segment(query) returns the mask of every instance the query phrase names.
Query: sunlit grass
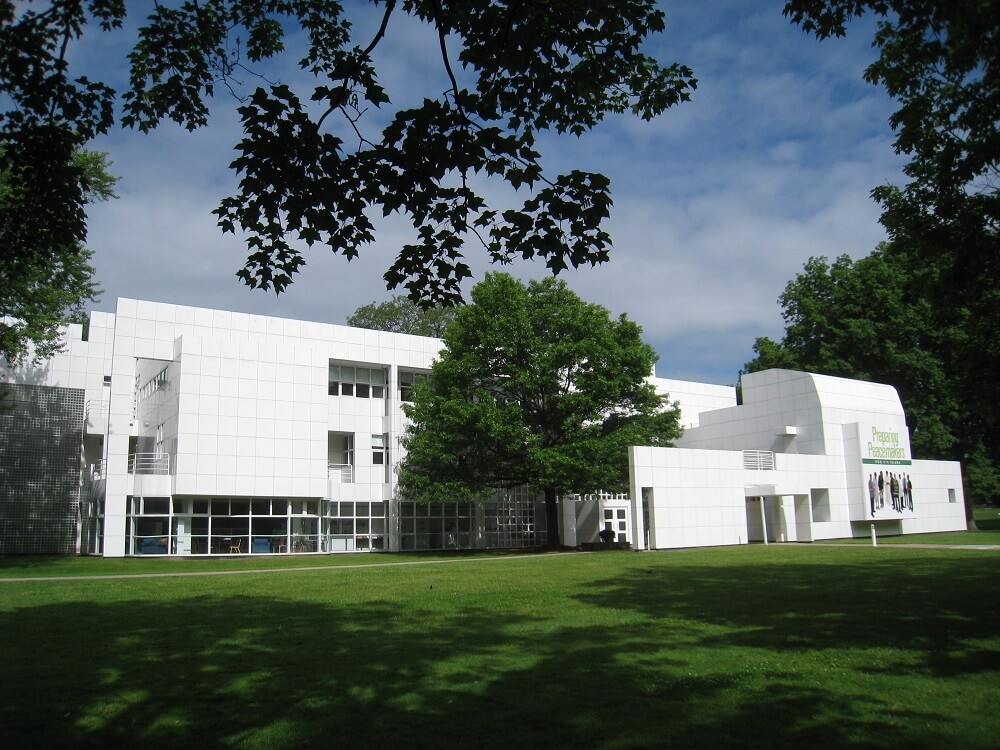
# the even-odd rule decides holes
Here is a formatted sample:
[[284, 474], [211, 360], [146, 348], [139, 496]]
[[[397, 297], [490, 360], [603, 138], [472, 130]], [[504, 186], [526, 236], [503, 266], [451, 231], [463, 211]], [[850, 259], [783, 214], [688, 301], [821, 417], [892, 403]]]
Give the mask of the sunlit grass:
[[[876, 539], [877, 544], [891, 544], [895, 545], [918, 544], [949, 545], [1000, 545], [1000, 526], [996, 528], [987, 528], [971, 531], [938, 532], [921, 534], [891, 535], [878, 535]], [[847, 544], [871, 545], [871, 537], [860, 537], [862, 538], [826, 540], [816, 544]]]
[[[0, 582], [0, 664], [5, 665], [0, 710], [5, 747], [366, 747], [741, 747], [993, 748], [1000, 733], [1000, 608], [995, 593], [1000, 554], [965, 550], [773, 545], [664, 552], [449, 558], [446, 564], [335, 568], [226, 576]], [[419, 556], [379, 555], [280, 561], [285, 564], [411, 561]], [[107, 564], [186, 570], [174, 561], [94, 561]], [[257, 564], [247, 559], [199, 562], [219, 568]], [[67, 575], [67, 567], [54, 563], [49, 574]], [[76, 569], [100, 575], [99, 565]]]

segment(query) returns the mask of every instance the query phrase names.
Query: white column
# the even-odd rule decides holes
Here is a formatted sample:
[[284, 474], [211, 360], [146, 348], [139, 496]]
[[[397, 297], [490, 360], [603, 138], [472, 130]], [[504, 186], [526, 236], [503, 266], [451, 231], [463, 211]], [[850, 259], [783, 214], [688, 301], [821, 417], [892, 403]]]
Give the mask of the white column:
[[768, 534], [766, 512], [765, 508], [766, 500], [762, 495], [759, 499], [760, 503], [760, 512], [763, 534], [763, 541], [765, 545], [768, 545]]
[[576, 501], [573, 495], [559, 497], [561, 525], [561, 537], [563, 546], [574, 547], [577, 545], [576, 512]]
[[[643, 488], [639, 487], [633, 487], [630, 497], [631, 528], [634, 539], [629, 541], [632, 541], [633, 549], [640, 550], [646, 549], [645, 538], [645, 528], [643, 508]], [[653, 499], [653, 490], [650, 489], [649, 503], [652, 505]]]

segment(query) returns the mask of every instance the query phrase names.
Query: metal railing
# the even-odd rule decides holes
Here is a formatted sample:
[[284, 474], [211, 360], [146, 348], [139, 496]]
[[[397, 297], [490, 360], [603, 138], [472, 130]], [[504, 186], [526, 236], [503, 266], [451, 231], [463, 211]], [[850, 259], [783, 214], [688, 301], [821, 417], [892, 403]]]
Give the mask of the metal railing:
[[342, 464], [328, 463], [328, 473], [329, 479], [335, 483], [353, 483], [353, 466], [349, 464]]
[[772, 451], [750, 450], [743, 450], [743, 463], [744, 469], [751, 470], [774, 470], [774, 454]]
[[89, 479], [92, 481], [96, 481], [104, 478], [104, 466], [103, 459], [98, 459], [92, 464], [88, 468]]
[[585, 501], [596, 500], [605, 502], [610, 501], [626, 501], [630, 500], [630, 496], [628, 492], [622, 493], [611, 493], [604, 491], [599, 491], [594, 493], [567, 495], [565, 497], [580, 501]]
[[135, 474], [168, 475], [170, 472], [169, 454], [147, 453], [135, 453], [129, 455], [128, 464], [128, 473]]

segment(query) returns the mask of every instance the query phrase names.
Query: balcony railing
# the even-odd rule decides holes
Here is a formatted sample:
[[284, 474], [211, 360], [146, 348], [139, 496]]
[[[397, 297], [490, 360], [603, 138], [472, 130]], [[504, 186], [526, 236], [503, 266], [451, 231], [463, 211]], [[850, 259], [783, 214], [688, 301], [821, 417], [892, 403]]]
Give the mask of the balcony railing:
[[770, 451], [750, 450], [743, 450], [743, 461], [744, 469], [751, 470], [774, 470], [774, 453]]
[[169, 459], [169, 454], [145, 453], [135, 453], [129, 455], [128, 466], [128, 473], [133, 474], [162, 475], [168, 475], [170, 472]]
[[104, 478], [104, 470], [103, 459], [98, 459], [92, 464], [88, 466], [88, 472], [89, 478], [92, 482], [100, 480]]
[[330, 480], [334, 483], [353, 483], [353, 466], [348, 464], [342, 464], [328, 463], [328, 475]]

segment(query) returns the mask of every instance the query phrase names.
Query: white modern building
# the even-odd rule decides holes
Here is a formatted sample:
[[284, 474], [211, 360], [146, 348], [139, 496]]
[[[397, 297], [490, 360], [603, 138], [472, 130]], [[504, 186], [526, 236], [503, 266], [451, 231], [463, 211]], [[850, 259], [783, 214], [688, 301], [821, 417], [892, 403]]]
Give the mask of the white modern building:
[[909, 433], [899, 396], [891, 386], [785, 370], [771, 370], [742, 376], [743, 404], [700, 411], [696, 425], [689, 426], [675, 448], [630, 447], [631, 486], [629, 515], [635, 522], [634, 543], [640, 549], [742, 544], [755, 541], [808, 542], [825, 539], [885, 535], [960, 530], [967, 528], [960, 466], [957, 462], [914, 460], [910, 452]]
[[[402, 407], [414, 382], [428, 372], [441, 343], [438, 339], [119, 298], [115, 314], [92, 312], [88, 327], [69, 326], [65, 350], [40, 367], [0, 368], [6, 407], [0, 411], [0, 553], [92, 553], [113, 557], [133, 555], [273, 554], [536, 546], [546, 542], [545, 514], [539, 499], [524, 492], [505, 493], [476, 503], [414, 504], [397, 497], [394, 470], [404, 426]], [[912, 461], [902, 405], [891, 387], [783, 371], [771, 371], [744, 377], [742, 407], [731, 387], [656, 379], [655, 386], [680, 404], [685, 434], [676, 448], [635, 447], [630, 450], [632, 486], [630, 495], [564, 498], [562, 538], [568, 544], [594, 542], [603, 527], [640, 549], [772, 541], [800, 541], [867, 534], [871, 522], [888, 534], [966, 528], [959, 467], [955, 463]], [[886, 500], [868, 514], [867, 478], [877, 472], [911, 477], [913, 504]]]

